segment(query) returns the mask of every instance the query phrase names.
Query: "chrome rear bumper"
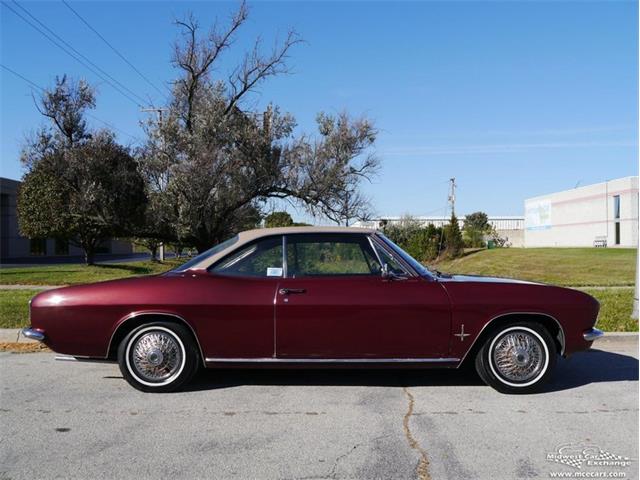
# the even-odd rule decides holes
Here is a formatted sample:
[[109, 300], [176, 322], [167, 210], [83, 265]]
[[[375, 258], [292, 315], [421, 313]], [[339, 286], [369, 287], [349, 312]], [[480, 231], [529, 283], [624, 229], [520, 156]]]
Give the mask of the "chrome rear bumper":
[[45, 338], [45, 336], [43, 332], [33, 329], [29, 327], [30, 328], [24, 328], [22, 331], [23, 336], [29, 339], [36, 340], [42, 342]]
[[583, 333], [583, 336], [586, 341], [593, 341], [600, 338], [604, 336], [604, 332], [596, 328], [591, 328]]

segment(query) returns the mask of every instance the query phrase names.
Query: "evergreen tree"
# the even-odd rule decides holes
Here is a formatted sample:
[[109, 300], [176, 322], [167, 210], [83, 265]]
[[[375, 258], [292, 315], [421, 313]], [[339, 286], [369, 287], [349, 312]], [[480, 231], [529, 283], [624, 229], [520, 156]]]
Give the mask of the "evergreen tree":
[[445, 240], [446, 244], [445, 255], [448, 258], [456, 258], [462, 256], [463, 252], [463, 240], [457, 217], [453, 212], [449, 223], [445, 228]]

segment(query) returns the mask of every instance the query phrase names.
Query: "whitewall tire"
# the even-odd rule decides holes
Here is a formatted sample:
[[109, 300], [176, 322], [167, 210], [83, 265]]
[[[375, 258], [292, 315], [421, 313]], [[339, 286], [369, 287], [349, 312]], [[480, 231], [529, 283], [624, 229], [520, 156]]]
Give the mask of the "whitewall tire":
[[478, 352], [476, 359], [476, 369], [481, 378], [489, 385], [502, 393], [530, 393], [538, 391], [548, 380], [555, 366], [557, 358], [557, 350], [556, 345], [550, 333], [542, 325], [531, 322], [517, 322], [494, 329]]
[[128, 334], [121, 343], [118, 349], [118, 362], [124, 378], [136, 389], [147, 392], [168, 392], [177, 390], [191, 379], [197, 370], [199, 357], [198, 352], [190, 333], [184, 326], [169, 322], [155, 322], [140, 326]]

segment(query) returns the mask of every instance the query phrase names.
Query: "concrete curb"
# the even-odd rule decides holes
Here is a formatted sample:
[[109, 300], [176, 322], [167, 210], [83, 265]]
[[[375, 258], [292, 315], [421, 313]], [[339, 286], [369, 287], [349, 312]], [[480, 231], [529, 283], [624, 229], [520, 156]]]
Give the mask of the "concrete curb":
[[22, 329], [0, 329], [0, 343], [37, 343], [37, 341], [29, 339], [25, 337], [20, 333]]
[[[639, 332], [605, 332], [605, 336], [602, 338], [595, 341], [594, 346], [601, 342], [617, 343], [621, 342], [638, 341]], [[0, 329], [0, 343], [33, 343], [37, 341], [31, 340], [26, 338], [20, 334], [21, 329]]]

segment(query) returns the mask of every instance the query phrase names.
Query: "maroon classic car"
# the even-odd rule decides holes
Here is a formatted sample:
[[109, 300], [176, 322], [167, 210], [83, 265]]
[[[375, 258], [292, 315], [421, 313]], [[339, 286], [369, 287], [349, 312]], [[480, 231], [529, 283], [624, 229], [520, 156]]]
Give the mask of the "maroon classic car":
[[558, 354], [565, 356], [587, 349], [603, 333], [594, 328], [600, 304], [591, 296], [576, 290], [509, 279], [443, 274], [424, 267], [378, 231], [352, 228], [296, 227], [246, 231], [216, 246], [174, 270], [160, 275], [66, 287], [40, 293], [30, 301], [31, 327], [23, 331], [25, 336], [41, 341], [67, 359], [117, 361], [125, 379], [137, 389], [156, 393], [176, 390], [190, 380], [199, 367], [321, 365], [442, 367], [456, 368], [471, 361], [485, 382], [505, 394], [536, 391], [551, 375]]

